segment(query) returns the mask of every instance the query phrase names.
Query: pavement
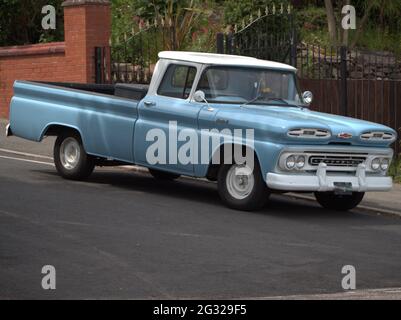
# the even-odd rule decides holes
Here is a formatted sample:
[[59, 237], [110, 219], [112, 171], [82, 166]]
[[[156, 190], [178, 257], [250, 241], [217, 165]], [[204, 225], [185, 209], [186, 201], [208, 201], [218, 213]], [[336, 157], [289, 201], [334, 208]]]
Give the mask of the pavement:
[[[360, 209], [349, 212], [337, 212], [323, 209], [313, 201], [292, 196], [274, 195], [264, 210], [254, 213], [235, 211], [223, 206], [217, 194], [216, 185], [202, 180], [183, 179], [173, 182], [156, 181], [144, 171], [128, 168], [100, 168], [85, 182], [64, 181], [56, 173], [51, 158], [54, 139], [49, 138], [41, 144], [28, 142], [14, 137], [4, 139], [4, 122], [0, 122], [0, 299], [279, 299], [401, 299], [401, 222], [395, 215], [376, 215], [374, 211]], [[48, 291], [41, 289], [42, 269], [46, 264], [56, 267], [57, 289]], [[349, 292], [342, 289], [341, 283], [344, 276], [341, 272], [344, 265], [353, 265], [356, 271], [356, 290]], [[363, 205], [378, 202], [375, 198], [367, 198]]]

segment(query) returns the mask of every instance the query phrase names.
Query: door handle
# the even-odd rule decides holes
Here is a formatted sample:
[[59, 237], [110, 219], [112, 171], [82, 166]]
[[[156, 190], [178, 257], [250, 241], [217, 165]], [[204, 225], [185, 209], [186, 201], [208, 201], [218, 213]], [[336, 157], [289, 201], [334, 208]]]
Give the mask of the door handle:
[[154, 102], [149, 101], [145, 101], [144, 104], [146, 107], [152, 107], [156, 105], [156, 103]]

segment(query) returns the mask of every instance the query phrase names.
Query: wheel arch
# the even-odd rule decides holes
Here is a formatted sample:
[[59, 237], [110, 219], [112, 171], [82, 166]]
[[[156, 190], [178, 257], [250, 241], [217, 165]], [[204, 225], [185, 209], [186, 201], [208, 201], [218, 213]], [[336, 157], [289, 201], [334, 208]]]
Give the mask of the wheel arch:
[[223, 159], [224, 155], [224, 150], [226, 146], [231, 146], [231, 147], [232, 154], [235, 146], [241, 146], [243, 151], [247, 149], [250, 149], [253, 153], [255, 157], [255, 161], [260, 165], [260, 159], [256, 150], [254, 146], [249, 146], [248, 144], [228, 143], [221, 143], [212, 153], [209, 162], [206, 175], [206, 178], [212, 181], [216, 181], [217, 179], [218, 171], [220, 167], [223, 164], [213, 164], [213, 159], [216, 154], [216, 153], [220, 153], [220, 160]]
[[44, 137], [49, 136], [57, 136], [64, 132], [70, 131], [74, 131], [80, 135], [81, 140], [83, 136], [79, 128], [75, 127], [76, 126], [62, 124], [58, 123], [49, 123], [43, 130], [40, 137], [40, 140], [43, 140]]

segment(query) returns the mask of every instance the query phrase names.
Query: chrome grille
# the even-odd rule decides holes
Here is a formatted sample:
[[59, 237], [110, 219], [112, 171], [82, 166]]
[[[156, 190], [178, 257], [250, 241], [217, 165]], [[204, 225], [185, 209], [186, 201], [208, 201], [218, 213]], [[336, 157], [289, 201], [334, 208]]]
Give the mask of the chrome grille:
[[310, 138], [328, 138], [332, 135], [331, 134], [328, 130], [320, 129], [318, 129], [298, 128], [300, 129], [295, 129], [288, 131], [287, 135], [291, 137]]
[[395, 140], [395, 136], [391, 133], [383, 132], [367, 132], [363, 134], [359, 137], [363, 140], [386, 141], [390, 141]]
[[345, 155], [314, 155], [309, 157], [309, 164], [312, 166], [317, 166], [321, 163], [324, 163], [329, 166], [340, 167], [356, 167], [360, 164], [364, 162], [366, 159], [366, 157], [359, 156]]

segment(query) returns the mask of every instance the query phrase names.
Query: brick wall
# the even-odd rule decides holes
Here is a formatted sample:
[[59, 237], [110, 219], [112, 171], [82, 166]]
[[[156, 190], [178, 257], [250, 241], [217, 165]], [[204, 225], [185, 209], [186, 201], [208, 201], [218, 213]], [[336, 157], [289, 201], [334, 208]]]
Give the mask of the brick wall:
[[[29, 80], [59, 82], [95, 83], [95, 63], [94, 59], [95, 47], [103, 47], [108, 46], [111, 32], [111, 20], [110, 3], [106, 0], [68, 0], [63, 3], [64, 13], [65, 41], [54, 43], [0, 48], [0, 118], [7, 118], [9, 113], [9, 105], [13, 92], [13, 84], [15, 80]], [[108, 60], [107, 66], [111, 66]]]

